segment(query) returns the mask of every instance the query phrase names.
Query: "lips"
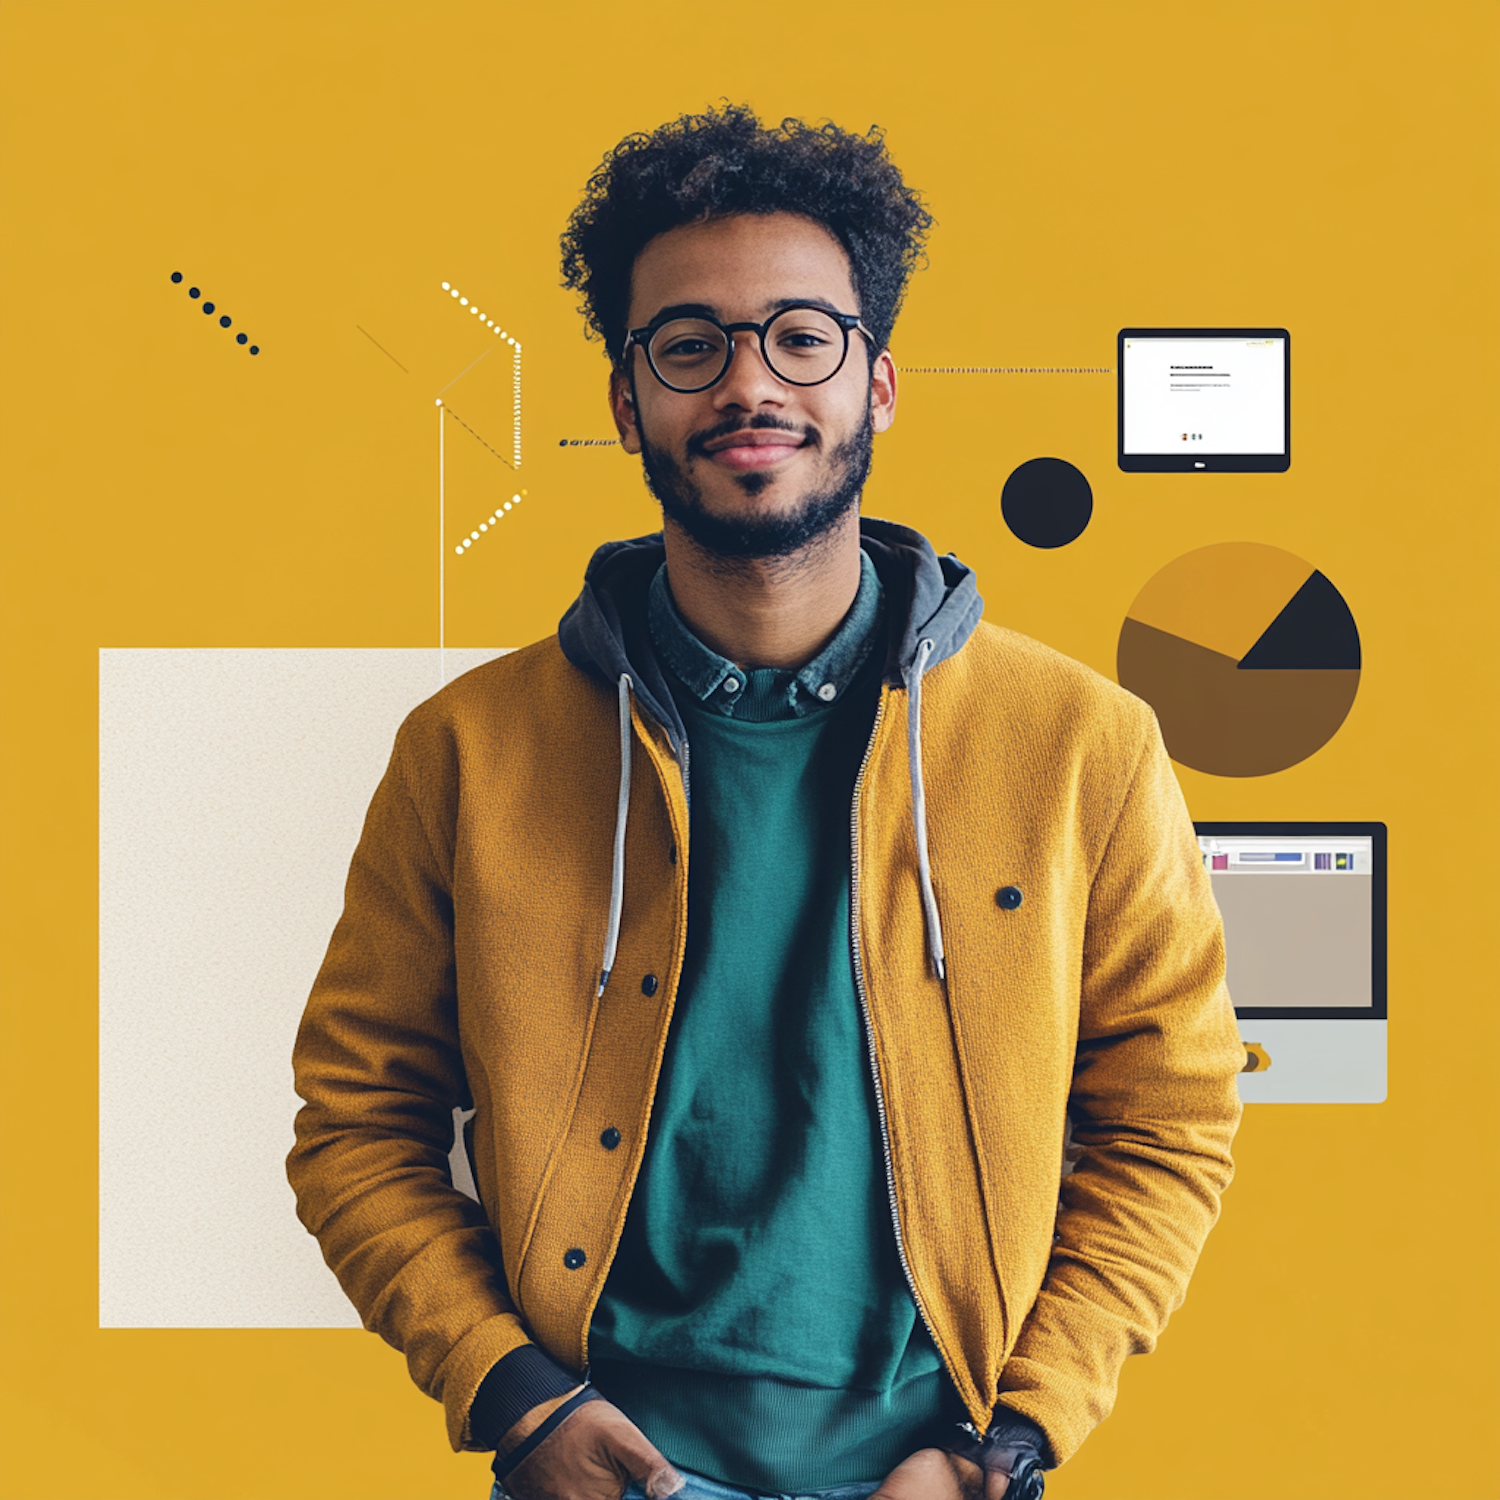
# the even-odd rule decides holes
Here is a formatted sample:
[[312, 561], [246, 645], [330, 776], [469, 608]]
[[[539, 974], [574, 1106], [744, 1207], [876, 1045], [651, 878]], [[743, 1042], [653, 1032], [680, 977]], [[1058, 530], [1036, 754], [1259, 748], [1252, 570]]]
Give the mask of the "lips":
[[805, 445], [806, 439], [793, 432], [773, 429], [745, 429], [712, 440], [702, 446], [702, 451], [714, 462], [734, 469], [757, 469], [771, 466], [783, 461]]

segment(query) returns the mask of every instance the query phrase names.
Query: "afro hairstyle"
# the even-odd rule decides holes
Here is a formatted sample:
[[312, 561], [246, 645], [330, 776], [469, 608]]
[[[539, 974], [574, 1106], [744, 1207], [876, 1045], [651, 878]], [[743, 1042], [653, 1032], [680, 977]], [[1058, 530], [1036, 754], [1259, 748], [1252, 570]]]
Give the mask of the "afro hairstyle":
[[819, 223], [835, 237], [848, 255], [863, 322], [875, 338], [871, 356], [887, 345], [910, 273], [922, 262], [924, 239], [933, 222], [918, 194], [907, 186], [886, 151], [882, 130], [874, 126], [864, 135], [793, 119], [766, 128], [748, 107], [727, 103], [700, 115], [684, 115], [652, 132], [629, 135], [608, 153], [590, 180], [561, 240], [563, 285], [579, 293], [591, 336], [599, 338], [618, 367], [625, 338], [632, 270], [637, 256], [655, 236], [681, 225], [740, 214], [794, 213]]

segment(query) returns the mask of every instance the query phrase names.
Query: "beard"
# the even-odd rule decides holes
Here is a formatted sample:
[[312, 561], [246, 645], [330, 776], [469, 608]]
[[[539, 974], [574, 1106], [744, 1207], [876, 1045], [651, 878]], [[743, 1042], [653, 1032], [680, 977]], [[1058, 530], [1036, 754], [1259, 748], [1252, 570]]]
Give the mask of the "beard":
[[[728, 562], [790, 557], [825, 535], [857, 506], [871, 467], [873, 448], [873, 425], [867, 408], [858, 429], [828, 452], [829, 477], [823, 487], [804, 494], [794, 506], [779, 514], [724, 517], [712, 513], [704, 503], [702, 489], [671, 453], [651, 443], [641, 431], [643, 466], [648, 487], [662, 508], [664, 517], [678, 526], [696, 546], [711, 557]], [[687, 444], [688, 453], [703, 453], [702, 444], [741, 428], [799, 430], [776, 418], [764, 416], [695, 435]], [[771, 475], [753, 471], [732, 476], [747, 497], [757, 496], [773, 482]]]

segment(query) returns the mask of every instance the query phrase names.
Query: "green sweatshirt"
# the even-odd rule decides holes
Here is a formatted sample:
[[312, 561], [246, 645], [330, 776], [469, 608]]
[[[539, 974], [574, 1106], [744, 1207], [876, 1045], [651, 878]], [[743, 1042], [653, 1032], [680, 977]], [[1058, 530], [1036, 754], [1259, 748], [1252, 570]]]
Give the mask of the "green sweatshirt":
[[673, 1462], [732, 1485], [785, 1492], [879, 1479], [920, 1445], [932, 1423], [962, 1417], [939, 1355], [918, 1316], [897, 1256], [869, 1059], [853, 974], [849, 937], [850, 801], [878, 695], [880, 588], [868, 564], [861, 592], [834, 641], [799, 673], [741, 672], [688, 635], [658, 578], [651, 623], [688, 731], [692, 759], [688, 953], [645, 1158], [614, 1264], [589, 1330], [593, 1380]]

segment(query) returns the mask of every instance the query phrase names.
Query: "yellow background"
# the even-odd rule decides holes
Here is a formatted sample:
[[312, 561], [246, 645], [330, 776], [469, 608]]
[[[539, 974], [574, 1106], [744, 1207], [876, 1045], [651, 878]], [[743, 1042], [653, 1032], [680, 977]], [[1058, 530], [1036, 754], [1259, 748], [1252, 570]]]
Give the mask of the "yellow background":
[[[603, 360], [557, 282], [557, 235], [591, 168], [618, 137], [727, 94], [762, 111], [885, 125], [894, 155], [940, 221], [893, 343], [903, 364], [1112, 365], [1121, 325], [1281, 325], [1293, 335], [1294, 463], [1286, 475], [1121, 475], [1116, 466], [1113, 376], [907, 376], [896, 428], [879, 442], [866, 511], [913, 524], [976, 567], [990, 615], [1112, 674], [1118, 625], [1142, 583], [1178, 554], [1219, 541], [1286, 547], [1328, 573], [1360, 622], [1366, 670], [1352, 715], [1324, 751], [1276, 777], [1234, 781], [1181, 772], [1198, 818], [1383, 819], [1390, 825], [1390, 1100], [1375, 1107], [1260, 1106], [1247, 1114], [1223, 1219], [1158, 1354], [1128, 1365], [1117, 1412], [1048, 1488], [1060, 1500], [1368, 1500], [1413, 1493], [1486, 1500], [1500, 1492], [1491, 1426], [1495, 1410], [1495, 588], [1497, 356], [1496, 5], [1459, 3], [695, 4], [6, 3], [2, 8], [5, 724], [4, 1421], [0, 1492], [11, 1500], [480, 1500], [487, 1462], [447, 1452], [439, 1409], [409, 1385], [400, 1356], [359, 1331], [100, 1331], [96, 1325], [96, 661], [100, 646], [421, 646], [437, 641], [436, 393], [486, 346], [437, 286], [460, 285], [525, 343], [526, 505], [448, 569], [448, 643], [514, 645], [552, 630], [594, 543], [656, 526], [633, 462], [610, 448], [558, 448], [559, 438], [607, 436]], [[1096, 516], [1079, 542], [1052, 553], [1023, 547], [1000, 522], [999, 488], [1014, 465], [1038, 454], [1069, 458], [1094, 484]], [[449, 539], [511, 490], [510, 472], [450, 427]], [[510, 437], [498, 351], [451, 390], [454, 408], [502, 452]], [[263, 347], [253, 360], [169, 283], [173, 269], [200, 286]]]

